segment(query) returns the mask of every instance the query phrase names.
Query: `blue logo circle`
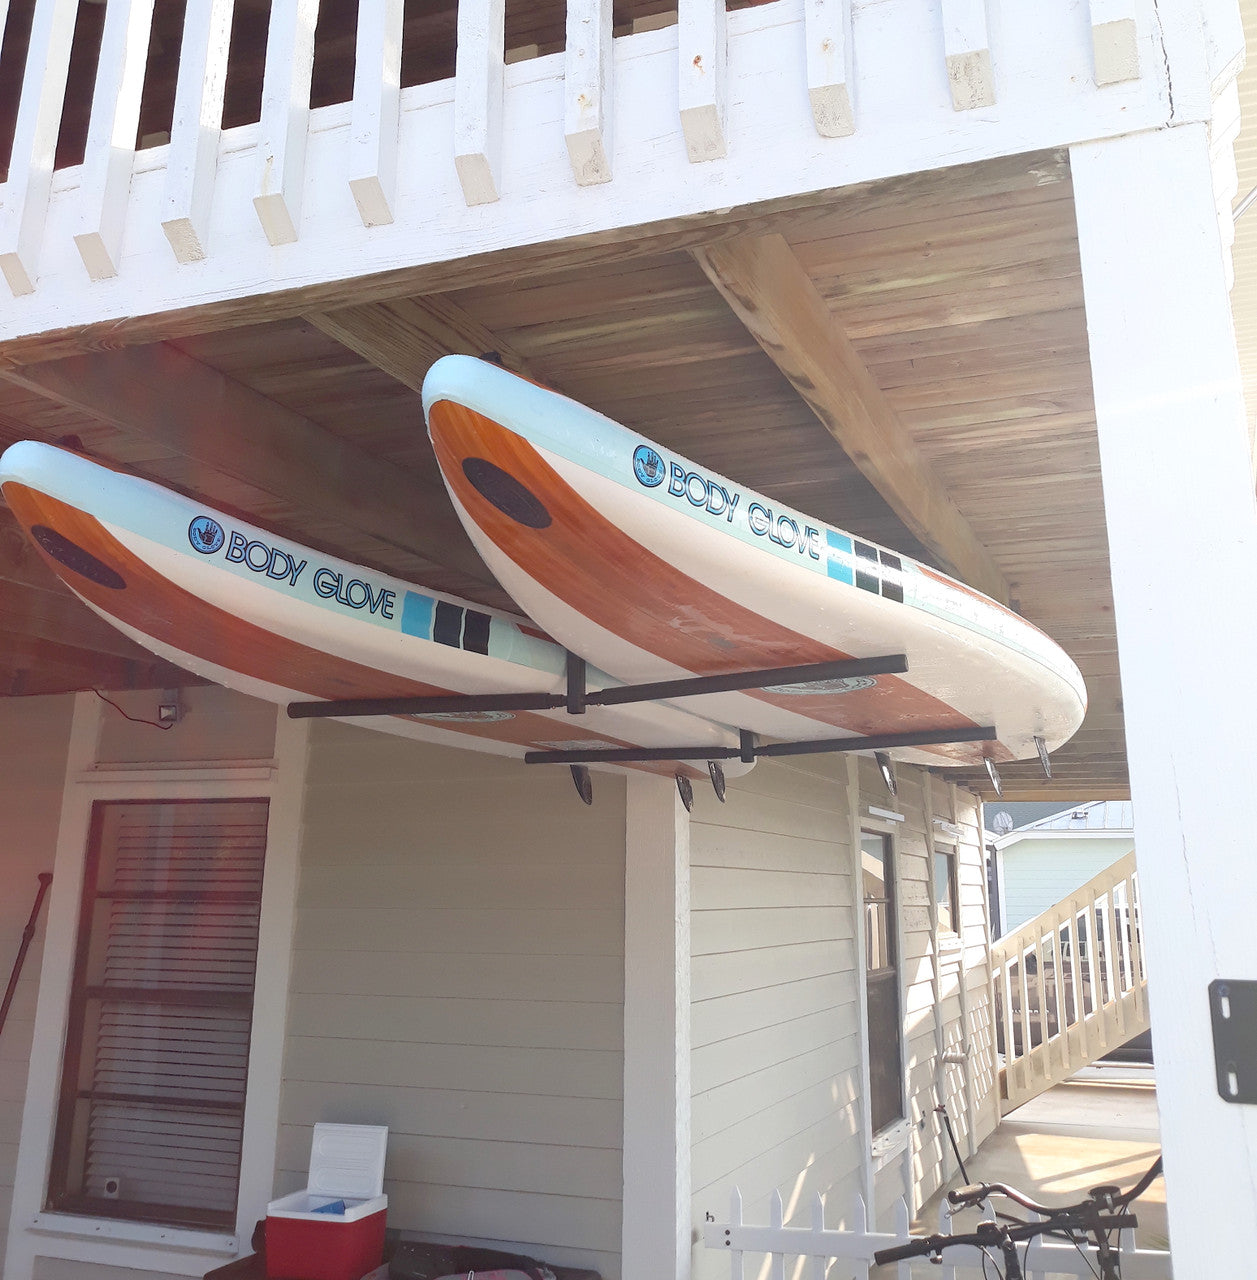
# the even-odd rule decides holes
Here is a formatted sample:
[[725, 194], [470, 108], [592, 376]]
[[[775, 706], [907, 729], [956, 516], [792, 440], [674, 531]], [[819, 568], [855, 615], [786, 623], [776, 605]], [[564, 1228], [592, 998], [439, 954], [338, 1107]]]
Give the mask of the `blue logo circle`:
[[633, 467], [636, 478], [644, 487], [655, 487], [662, 483], [666, 473], [666, 466], [660, 454], [649, 445], [643, 444], [637, 447], [633, 456]]
[[207, 516], [197, 516], [190, 524], [188, 530], [188, 538], [193, 549], [202, 554], [212, 554], [221, 549], [225, 541], [224, 530], [218, 522]]

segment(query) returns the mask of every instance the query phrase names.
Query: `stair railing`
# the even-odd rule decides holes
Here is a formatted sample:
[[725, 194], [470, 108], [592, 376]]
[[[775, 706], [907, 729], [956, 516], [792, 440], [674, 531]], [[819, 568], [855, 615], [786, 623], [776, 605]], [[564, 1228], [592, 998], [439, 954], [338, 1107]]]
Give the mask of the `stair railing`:
[[1062, 901], [993, 944], [991, 958], [994, 982], [998, 1048], [1003, 1060], [1001, 1110], [1004, 1115], [1148, 1028], [1142, 921], [1134, 850]]

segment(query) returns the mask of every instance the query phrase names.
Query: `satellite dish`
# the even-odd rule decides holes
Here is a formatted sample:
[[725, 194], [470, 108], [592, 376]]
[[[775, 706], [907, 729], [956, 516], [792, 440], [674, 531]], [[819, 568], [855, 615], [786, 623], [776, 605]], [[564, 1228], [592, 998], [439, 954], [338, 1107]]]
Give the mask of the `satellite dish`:
[[1014, 821], [1011, 815], [1006, 811], [1001, 810], [992, 817], [990, 829], [998, 835], [1006, 835], [1014, 829]]

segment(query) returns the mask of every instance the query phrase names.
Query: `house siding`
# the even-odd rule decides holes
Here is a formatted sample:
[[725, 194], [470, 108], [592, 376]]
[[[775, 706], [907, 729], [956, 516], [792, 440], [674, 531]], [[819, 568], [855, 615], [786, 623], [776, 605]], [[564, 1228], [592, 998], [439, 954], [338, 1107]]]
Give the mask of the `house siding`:
[[619, 1276], [622, 1162], [625, 785], [620, 776], [595, 775], [595, 806], [581, 806], [566, 770], [531, 769], [500, 757], [436, 748], [355, 728], [319, 723], [311, 739], [275, 1187], [277, 1195], [304, 1186], [314, 1122], [381, 1123], [390, 1127], [386, 1176], [390, 1227], [430, 1237], [467, 1239], [544, 1256], [549, 1261], [597, 1268], [609, 1280]]
[[1032, 835], [1001, 851], [1002, 898], [1007, 915], [1002, 932], [1008, 933], [1052, 907], [1133, 849], [1134, 837], [1088, 838], [1081, 834], [1076, 838], [1035, 839]]
[[[52, 871], [74, 701], [71, 695], [0, 699], [0, 810], [4, 815], [3, 863], [6, 889], [0, 896], [0, 984], [7, 982], [37, 890], [39, 873]], [[0, 1260], [4, 1257], [30, 1055], [47, 908], [45, 903], [0, 1040]]]

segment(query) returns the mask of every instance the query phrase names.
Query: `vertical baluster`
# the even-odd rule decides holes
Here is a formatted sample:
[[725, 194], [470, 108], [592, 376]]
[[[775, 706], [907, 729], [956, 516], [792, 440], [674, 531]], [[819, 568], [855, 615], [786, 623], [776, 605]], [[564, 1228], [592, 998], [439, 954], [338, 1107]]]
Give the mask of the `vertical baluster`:
[[1140, 68], [1137, 29], [1131, 0], [1089, 0], [1096, 85], [1104, 85], [1136, 79], [1140, 74]]
[[1069, 1074], [1071, 1059], [1068, 1022], [1068, 1011], [1065, 998], [1065, 980], [1063, 970], [1065, 962], [1062, 938], [1062, 928], [1059, 923], [1054, 926], [1052, 935], [1054, 959], [1053, 978], [1053, 996], [1055, 1003], [1057, 1027], [1057, 1042], [1064, 1074]]
[[271, 245], [293, 243], [298, 239], [307, 136], [318, 0], [272, 0], [267, 40], [258, 149], [258, 171], [253, 202], [258, 218]]
[[1089, 985], [1091, 993], [1092, 1015], [1091, 1027], [1100, 1039], [1100, 1044], [1089, 1045], [1089, 1051], [1100, 1049], [1104, 1038], [1104, 1007], [1101, 970], [1102, 958], [1098, 901], [1093, 899], [1087, 906], [1088, 956]]
[[[1114, 894], [1111, 889], [1105, 896], [1105, 927], [1104, 931], [1106, 959], [1105, 968], [1108, 989], [1112, 1003], [1111, 1018], [1115, 1026], [1115, 1033], [1124, 1040], [1125, 1014], [1122, 1000], [1120, 960], [1115, 913]], [[1110, 1039], [1110, 1043], [1121, 1043]]]
[[162, 226], [178, 262], [185, 263], [205, 259], [216, 172], [234, 0], [187, 0], [162, 207]]
[[1147, 1017], [1146, 1008], [1147, 993], [1144, 984], [1144, 971], [1142, 925], [1139, 911], [1137, 874], [1132, 872], [1127, 882], [1127, 894], [1130, 917], [1130, 931], [1132, 950], [1132, 977], [1135, 994], [1135, 1005], [1138, 1017], [1142, 1020]]
[[129, 194], [154, 0], [112, 0], [106, 7], [79, 193], [79, 209], [75, 242], [91, 280], [96, 281], [117, 276]]
[[459, 0], [454, 110], [455, 163], [467, 205], [496, 202], [501, 191], [501, 157], [504, 80], [504, 0]]
[[[770, 1201], [770, 1225], [775, 1231], [779, 1231], [784, 1224], [784, 1209], [783, 1202], [779, 1189], [774, 1189]], [[785, 1254], [781, 1252], [775, 1252], [771, 1254], [770, 1275], [771, 1280], [785, 1280]]]
[[848, 1229], [851, 1233], [860, 1237], [864, 1250], [859, 1258], [851, 1259], [851, 1280], [869, 1280], [869, 1268], [871, 1253], [866, 1251], [868, 1247], [867, 1236], [869, 1227], [866, 1203], [862, 1195], [858, 1193], [854, 1195], [848, 1221]]
[[724, 0], [679, 0], [678, 13], [679, 96], [681, 121], [689, 161], [698, 162], [724, 157], [727, 153], [727, 26]]
[[[731, 1192], [729, 1225], [735, 1232], [743, 1223], [743, 1203], [740, 1190], [736, 1185]], [[744, 1280], [744, 1258], [742, 1250], [737, 1248], [730, 1250], [731, 1268], [731, 1280]]]
[[593, 185], [611, 180], [613, 79], [612, 34], [612, 0], [567, 0], [564, 100], [564, 129], [569, 158], [576, 182], [580, 185]]
[[[394, 220], [398, 158], [401, 50], [404, 0], [359, 0], [355, 58], [354, 89], [347, 160], [349, 186], [363, 224], [367, 227], [390, 224]], [[459, 6], [460, 40], [463, 4]]]
[[1021, 1052], [1019, 1060], [1020, 1071], [1019, 1073], [1023, 1089], [1027, 1090], [1031, 1089], [1032, 1039], [1030, 1016], [1030, 989], [1027, 971], [1029, 949], [1023, 948], [1018, 955], [1018, 976], [1021, 997], [1020, 1020], [1022, 1029]]
[[814, 124], [819, 134], [826, 137], [842, 137], [854, 133], [854, 86], [850, 0], [805, 0], [804, 11], [808, 90]]
[[7, 183], [0, 190], [0, 267], [13, 294], [19, 296], [33, 293], [51, 185], [78, 0], [36, 0], [17, 114]]
[[811, 1226], [814, 1239], [813, 1247], [816, 1251], [812, 1256], [811, 1268], [812, 1280], [826, 1280], [827, 1265], [828, 1257], [820, 1251], [820, 1244], [825, 1228], [825, 1207], [823, 1199], [819, 1191], [814, 1194], [811, 1207]]
[[1040, 1057], [1045, 1081], [1051, 1079], [1051, 1052], [1049, 1042], [1049, 1031], [1047, 1015], [1047, 988], [1045, 979], [1044, 940], [1040, 932], [1035, 940], [1034, 949], [1036, 960], [1036, 982], [1038, 994], [1040, 1041], [1041, 1052]]
[[[901, 1240], [906, 1241], [910, 1235], [911, 1216], [907, 1202], [904, 1197], [900, 1197], [896, 1203], [894, 1215], [895, 1223], [895, 1233]], [[905, 1260], [896, 1264], [898, 1280], [912, 1280], [911, 1273], [911, 1262]]]
[[945, 60], [954, 111], [961, 111], [992, 105], [995, 101], [995, 95], [985, 0], [942, 0]]
[[1070, 920], [1071, 949], [1070, 978], [1073, 996], [1074, 1019], [1079, 1054], [1085, 1061], [1088, 1057], [1087, 1036], [1087, 1025], [1080, 969], [1082, 958], [1080, 926], [1080, 913], [1075, 909]]

